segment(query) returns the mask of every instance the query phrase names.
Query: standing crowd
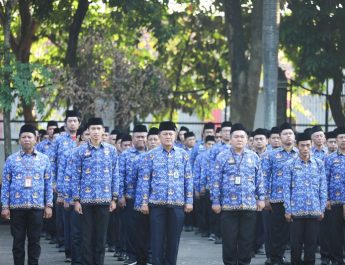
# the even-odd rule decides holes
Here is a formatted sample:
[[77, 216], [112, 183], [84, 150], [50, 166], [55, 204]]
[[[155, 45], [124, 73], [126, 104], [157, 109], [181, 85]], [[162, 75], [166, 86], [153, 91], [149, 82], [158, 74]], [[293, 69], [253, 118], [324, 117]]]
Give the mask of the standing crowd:
[[[251, 133], [240, 123], [223, 122], [217, 129], [214, 123], [205, 123], [201, 140], [196, 140], [196, 135], [186, 127], [177, 128], [173, 122], [165, 121], [149, 129], [144, 125], [135, 125], [131, 135], [117, 130], [109, 131], [101, 118], [90, 118], [86, 126], [81, 126], [79, 115], [76, 111], [67, 111], [64, 126], [58, 129], [58, 122], [49, 121], [45, 132], [27, 124], [22, 126], [19, 135], [20, 150], [7, 158], [3, 171], [1, 191], [2, 217], [10, 220], [11, 233], [13, 237], [13, 259], [15, 265], [25, 265], [25, 242], [27, 237], [28, 265], [38, 265], [41, 250], [40, 239], [43, 233], [50, 244], [56, 244], [58, 251], [65, 254], [65, 262], [86, 265], [104, 265], [105, 251], [114, 252], [114, 259], [128, 264], [176, 265], [181, 231], [194, 232], [216, 244], [222, 244], [222, 258], [225, 265], [247, 265], [255, 255], [266, 255], [266, 264], [315, 265], [315, 254], [319, 245], [322, 264], [343, 265], [344, 236], [343, 231], [345, 192], [345, 127], [340, 127], [331, 132], [324, 133], [320, 126], [315, 126], [297, 134], [291, 125], [286, 123], [268, 130], [259, 128]], [[291, 262], [287, 261], [284, 254], [287, 249], [291, 249]]]

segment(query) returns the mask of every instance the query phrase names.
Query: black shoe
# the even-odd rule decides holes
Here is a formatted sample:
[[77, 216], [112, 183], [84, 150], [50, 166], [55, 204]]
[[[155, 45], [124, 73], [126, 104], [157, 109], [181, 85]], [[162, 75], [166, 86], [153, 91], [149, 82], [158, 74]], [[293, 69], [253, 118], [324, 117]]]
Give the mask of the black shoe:
[[110, 252], [115, 252], [115, 247], [113, 246], [109, 246], [107, 251]]
[[71, 261], [71, 257], [67, 257], [69, 256], [65, 257], [64, 263], [65, 262], [66, 263], [70, 263]]
[[220, 237], [216, 237], [216, 239], [214, 243], [215, 244], [222, 244], [222, 239]]
[[205, 238], [209, 237], [209, 233], [207, 232], [203, 232], [201, 235], [201, 237]]
[[260, 255], [265, 255], [265, 252], [263, 248], [262, 247], [258, 249], [257, 249], [255, 253], [255, 254]]
[[112, 256], [115, 257], [120, 257], [121, 256], [121, 252], [119, 251], [115, 251], [114, 255]]
[[272, 263], [270, 258], [267, 258], [265, 262], [265, 265], [271, 265]]
[[124, 253], [121, 253], [119, 257], [116, 259], [119, 261], [124, 261], [125, 260], [125, 256]]

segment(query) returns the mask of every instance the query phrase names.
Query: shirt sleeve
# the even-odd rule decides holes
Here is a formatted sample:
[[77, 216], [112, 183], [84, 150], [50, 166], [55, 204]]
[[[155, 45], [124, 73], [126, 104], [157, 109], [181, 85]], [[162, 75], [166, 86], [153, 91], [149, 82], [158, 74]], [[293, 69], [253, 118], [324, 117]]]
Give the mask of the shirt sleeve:
[[44, 174], [44, 186], [45, 206], [52, 207], [53, 207], [53, 189], [52, 184], [51, 169], [51, 165], [48, 157], [46, 157], [46, 166]]
[[264, 180], [266, 195], [266, 199], [269, 199], [271, 193], [272, 177], [272, 172], [271, 161], [269, 153], [267, 154], [265, 154], [261, 159], [261, 163], [262, 173]]
[[193, 204], [193, 179], [191, 165], [190, 163], [188, 154], [185, 154], [185, 158], [184, 156], [185, 162], [184, 160], [185, 164], [184, 170], [185, 170], [184, 174], [185, 178], [184, 184], [185, 194], [185, 204]]
[[219, 155], [216, 159], [215, 163], [214, 172], [212, 176], [211, 191], [212, 204], [213, 206], [217, 206], [220, 205], [220, 187], [222, 179], [222, 163], [221, 158]]
[[1, 197], [2, 209], [9, 209], [10, 205], [10, 198], [9, 193], [10, 195], [10, 189], [12, 177], [11, 163], [11, 159], [7, 159], [4, 166], [3, 173], [2, 183], [1, 190]]
[[199, 154], [196, 159], [194, 165], [193, 178], [194, 184], [194, 188], [196, 192], [200, 192], [201, 190], [200, 182], [201, 178], [201, 154]]
[[324, 212], [326, 207], [327, 201], [328, 196], [326, 195], [328, 194], [327, 189], [327, 182], [325, 170], [324, 164], [320, 161], [319, 165], [320, 171], [319, 169], [320, 177], [320, 188], [319, 192], [320, 196], [320, 201], [321, 211]]
[[265, 188], [265, 181], [263, 176], [261, 167], [261, 163], [258, 157], [256, 158], [257, 164], [257, 166], [255, 170], [256, 176], [255, 176], [256, 194], [257, 197], [259, 201], [264, 201], [267, 193]]
[[118, 162], [119, 168], [119, 198], [121, 198], [123, 197], [125, 193], [125, 189], [126, 173], [126, 153], [124, 153], [120, 155], [118, 160], [120, 161]]
[[70, 173], [71, 175], [71, 181], [72, 197], [74, 201], [79, 201], [80, 199], [80, 184], [82, 176], [82, 158], [81, 158], [79, 150], [75, 152], [74, 164], [73, 162], [71, 165]]
[[119, 195], [119, 188], [120, 184], [119, 179], [119, 160], [115, 150], [114, 149], [114, 153], [112, 163], [112, 199], [116, 201]]
[[325, 172], [327, 188], [327, 200], [329, 200], [330, 196], [329, 197], [330, 192], [330, 188], [331, 172], [331, 161], [332, 161], [331, 157], [326, 157], [325, 162]]
[[292, 214], [291, 203], [291, 197], [292, 181], [293, 171], [292, 167], [292, 163], [289, 161], [284, 168], [283, 173], [284, 187], [283, 191], [284, 201], [285, 212], [288, 214]]
[[150, 154], [146, 155], [143, 160], [142, 170], [140, 170], [139, 175], [139, 180], [137, 189], [140, 191], [137, 196], [139, 196], [142, 198], [139, 198], [140, 202], [140, 208], [144, 205], [148, 205], [149, 201], [150, 191], [150, 187], [152, 172], [152, 165], [153, 161]]

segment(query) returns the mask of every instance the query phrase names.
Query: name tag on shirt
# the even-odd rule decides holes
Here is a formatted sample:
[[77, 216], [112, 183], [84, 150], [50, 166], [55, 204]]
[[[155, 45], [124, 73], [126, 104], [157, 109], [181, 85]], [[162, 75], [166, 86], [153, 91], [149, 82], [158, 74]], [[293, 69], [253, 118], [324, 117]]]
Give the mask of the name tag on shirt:
[[241, 176], [235, 176], [235, 185], [241, 185]]
[[27, 188], [31, 188], [32, 186], [32, 177], [30, 176], [26, 176], [28, 177], [25, 177], [24, 187]]

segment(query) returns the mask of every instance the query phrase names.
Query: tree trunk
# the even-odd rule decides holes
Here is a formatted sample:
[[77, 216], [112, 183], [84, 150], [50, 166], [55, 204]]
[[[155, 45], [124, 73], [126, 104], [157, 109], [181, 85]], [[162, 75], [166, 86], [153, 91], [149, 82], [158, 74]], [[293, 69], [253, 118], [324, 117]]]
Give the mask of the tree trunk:
[[69, 32], [69, 36], [67, 46], [67, 50], [65, 58], [65, 64], [71, 66], [69, 67], [73, 68], [77, 66], [77, 56], [78, 40], [81, 29], [82, 24], [88, 9], [90, 3], [89, 0], [80, 0], [78, 1], [78, 5], [75, 15], [74, 13], [72, 24], [70, 25]]
[[333, 77], [333, 81], [334, 85], [332, 94], [328, 96], [329, 103], [333, 118], [337, 126], [345, 126], [345, 120], [344, 109], [341, 101], [341, 97], [343, 85], [343, 76], [341, 70]]
[[265, 0], [263, 6], [263, 48], [264, 46], [263, 54], [264, 62], [263, 60], [264, 77], [265, 113], [266, 117], [265, 118], [264, 127], [268, 129], [276, 125], [277, 121], [277, 97], [278, 75], [278, 51], [279, 31], [278, 27], [279, 15], [279, 1], [275, 0]]
[[[261, 27], [262, 21], [262, 0], [253, 1], [253, 6], [250, 29], [251, 30], [250, 35], [251, 39], [248, 46], [245, 40], [241, 4], [241, 0], [223, 0], [223, 3], [225, 11], [225, 20], [230, 54], [231, 76], [232, 88], [231, 93], [230, 110], [231, 120], [234, 122], [240, 122], [246, 126], [249, 130], [253, 128], [256, 110], [257, 98], [259, 88], [261, 68], [262, 58], [262, 41], [261, 36], [262, 31]], [[246, 56], [246, 52], [249, 47], [250, 60]]]
[[[4, 84], [8, 89], [10, 94], [10, 84], [11, 70], [10, 63], [11, 65], [10, 58], [10, 45], [11, 31], [12, 11], [13, 7], [16, 3], [16, 0], [8, 0], [5, 4], [5, 11], [3, 31], [4, 33], [4, 66], [5, 64], [4, 71]], [[4, 137], [5, 141], [4, 142], [4, 147], [5, 159], [12, 153], [11, 140], [11, 120], [10, 122], [11, 107], [3, 108], [3, 113]]]

